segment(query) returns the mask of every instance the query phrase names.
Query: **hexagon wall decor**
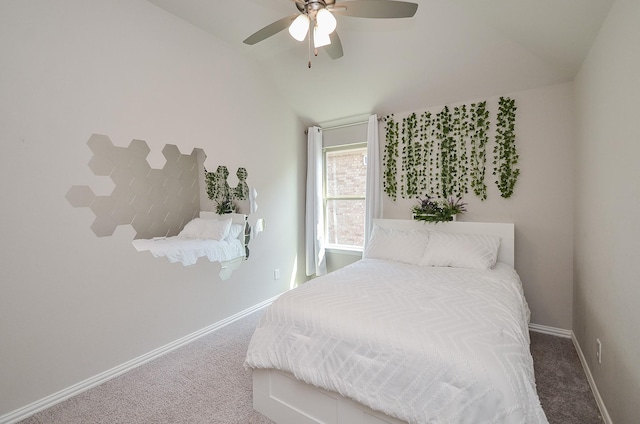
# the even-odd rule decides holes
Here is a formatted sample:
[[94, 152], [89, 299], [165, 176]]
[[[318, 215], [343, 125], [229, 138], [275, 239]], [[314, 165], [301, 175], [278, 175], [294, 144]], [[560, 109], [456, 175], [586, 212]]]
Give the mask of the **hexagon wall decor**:
[[96, 216], [91, 228], [98, 238], [112, 235], [118, 225], [131, 225], [136, 232], [135, 239], [177, 235], [186, 223], [198, 215], [200, 208], [197, 155], [202, 149], [194, 149], [190, 155], [181, 154], [177, 146], [167, 144], [162, 151], [166, 161], [162, 169], [152, 169], [146, 159], [151, 150], [144, 140], [132, 140], [127, 147], [115, 147], [107, 135], [93, 134], [86, 143], [94, 154], [87, 165], [96, 176], [108, 176], [113, 182], [115, 186], [110, 196], [96, 196], [89, 186], [72, 186], [65, 196], [73, 207], [89, 207]]

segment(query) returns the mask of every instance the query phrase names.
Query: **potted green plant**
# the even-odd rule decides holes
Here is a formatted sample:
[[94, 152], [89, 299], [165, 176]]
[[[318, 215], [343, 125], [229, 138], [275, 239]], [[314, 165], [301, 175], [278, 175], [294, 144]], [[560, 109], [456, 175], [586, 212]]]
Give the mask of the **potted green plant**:
[[428, 222], [444, 222], [453, 221], [456, 219], [456, 215], [466, 212], [466, 203], [462, 203], [462, 199], [456, 199], [452, 198], [446, 199], [435, 199], [429, 196], [424, 199], [420, 199], [418, 204], [412, 207], [413, 219]]

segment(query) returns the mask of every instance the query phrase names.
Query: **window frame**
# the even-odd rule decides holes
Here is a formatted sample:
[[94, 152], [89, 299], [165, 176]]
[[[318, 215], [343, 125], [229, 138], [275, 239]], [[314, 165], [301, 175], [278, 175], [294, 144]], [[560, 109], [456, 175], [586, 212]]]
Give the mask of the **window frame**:
[[[327, 194], [327, 153], [352, 150], [364, 150], [365, 154], [365, 161], [367, 161], [367, 141], [323, 147], [322, 150], [322, 162], [323, 178], [322, 182], [323, 198], [324, 230], [324, 236], [325, 240], [329, 240], [328, 233], [328, 227], [329, 223], [327, 211], [327, 207], [328, 201], [335, 200], [364, 200], [366, 205], [366, 186], [365, 193], [361, 196], [333, 196], [329, 197]], [[363, 252], [365, 246], [345, 245], [325, 242], [325, 250], [337, 253], [359, 255]], [[364, 233], [364, 222], [363, 224], [363, 235]]]

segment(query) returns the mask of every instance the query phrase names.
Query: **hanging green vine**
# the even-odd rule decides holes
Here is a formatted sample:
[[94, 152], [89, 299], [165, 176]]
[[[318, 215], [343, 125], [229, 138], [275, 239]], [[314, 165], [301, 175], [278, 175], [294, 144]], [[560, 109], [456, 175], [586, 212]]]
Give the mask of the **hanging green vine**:
[[413, 150], [414, 156], [413, 161], [414, 169], [412, 173], [412, 178], [413, 180], [411, 193], [407, 197], [417, 198], [420, 194], [419, 187], [421, 176], [423, 173], [423, 147], [420, 138], [420, 132], [418, 126], [418, 119], [415, 113], [413, 113], [411, 125], [413, 126]]
[[497, 123], [494, 152], [494, 158], [493, 163], [494, 167], [493, 174], [498, 177], [495, 182], [499, 189], [503, 198], [508, 198], [512, 196], [516, 182], [520, 173], [520, 169], [516, 168], [519, 158], [516, 148], [515, 141], [515, 111], [516, 113], [515, 99], [500, 97], [499, 104], [499, 110], [497, 116]]
[[414, 198], [418, 196], [417, 188], [418, 186], [418, 172], [417, 165], [421, 163], [420, 158], [420, 148], [417, 142], [417, 118], [414, 112], [407, 117], [403, 119], [402, 128], [402, 163], [401, 167], [402, 171], [401, 178], [401, 194], [403, 198]]
[[431, 136], [432, 142], [432, 149], [430, 163], [430, 175], [433, 177], [434, 181], [431, 185], [431, 192], [426, 194], [434, 196], [441, 192], [442, 188], [441, 167], [440, 169], [441, 159], [440, 161], [441, 153], [441, 144], [442, 138], [440, 134], [438, 114], [432, 118]]
[[393, 113], [385, 117], [386, 126], [385, 124], [386, 133], [385, 140], [386, 141], [384, 150], [383, 161], [384, 172], [383, 187], [384, 191], [389, 197], [395, 201], [397, 198], [397, 167], [399, 126], [397, 122], [395, 122]]
[[456, 173], [453, 183], [452, 190], [452, 194], [457, 198], [462, 198], [464, 194], [468, 193], [469, 175], [469, 166], [467, 150], [468, 128], [468, 114], [466, 105], [454, 108], [452, 124], [452, 133], [454, 149], [453, 163]]
[[434, 182], [434, 175], [436, 170], [433, 168], [434, 164], [434, 147], [433, 136], [434, 132], [432, 123], [433, 121], [430, 112], [424, 112], [420, 117], [419, 137], [422, 150], [422, 163], [420, 169], [420, 185], [419, 189], [420, 193], [430, 193]]
[[471, 178], [470, 185], [475, 195], [484, 201], [487, 197], [487, 185], [485, 184], [486, 164], [486, 146], [488, 141], [489, 119], [489, 113], [486, 107], [486, 101], [471, 104], [470, 114], [471, 114], [469, 131], [471, 148], [470, 169]]
[[440, 175], [441, 189], [440, 194], [442, 198], [449, 198], [454, 192], [456, 184], [457, 170], [457, 155], [455, 139], [452, 130], [452, 115], [447, 105], [443, 110], [436, 115], [437, 123], [437, 127], [436, 136], [439, 140], [440, 150]]

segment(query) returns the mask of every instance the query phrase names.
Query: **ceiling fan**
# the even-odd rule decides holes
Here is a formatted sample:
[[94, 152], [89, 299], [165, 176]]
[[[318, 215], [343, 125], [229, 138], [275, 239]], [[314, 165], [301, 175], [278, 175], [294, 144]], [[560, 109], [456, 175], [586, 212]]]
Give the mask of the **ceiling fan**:
[[[335, 30], [337, 23], [334, 14], [345, 16], [367, 18], [406, 18], [414, 16], [419, 4], [404, 1], [386, 0], [350, 0], [337, 2], [336, 0], [293, 0], [299, 12], [275, 21], [256, 32], [244, 40], [244, 44], [253, 45], [278, 33], [288, 27], [292, 37], [299, 41], [303, 41], [309, 32], [309, 49], [311, 49], [312, 37], [316, 56], [318, 47], [323, 47], [329, 56], [333, 59], [337, 59], [343, 56], [343, 49], [339, 36]], [[312, 63], [309, 59], [309, 68]]]

